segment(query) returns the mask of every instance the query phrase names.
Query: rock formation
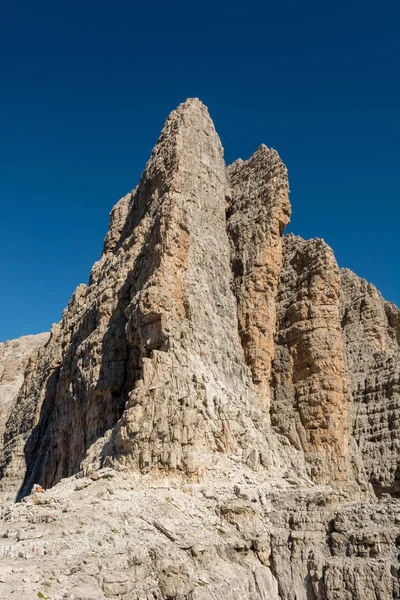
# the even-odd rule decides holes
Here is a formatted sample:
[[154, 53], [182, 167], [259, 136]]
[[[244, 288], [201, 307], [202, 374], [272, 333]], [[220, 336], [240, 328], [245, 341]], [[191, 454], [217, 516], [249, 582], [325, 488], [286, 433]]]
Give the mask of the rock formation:
[[[340, 274], [332, 251], [323, 241], [281, 236], [290, 216], [288, 174], [276, 151], [262, 145], [251, 158], [225, 167], [222, 147], [206, 108], [198, 99], [190, 99], [170, 113], [137, 187], [113, 207], [101, 259], [93, 266], [88, 285], [79, 285], [59, 322], [39, 344], [11, 393], [0, 390], [5, 435], [0, 446], [0, 490], [3, 500], [0, 522], [0, 598], [21, 597], [140, 600], [322, 600], [399, 598], [398, 539], [399, 385], [400, 311], [384, 301], [376, 290], [346, 270]], [[0, 365], [9, 364], [9, 350], [0, 345]]]
[[6, 341], [5, 343], [0, 343], [0, 449], [3, 445], [3, 439], [5, 426], [8, 416], [9, 411], [24, 381], [24, 373], [28, 362], [34, 353], [48, 341], [48, 332], [36, 335], [27, 335], [15, 340]]
[[348, 364], [348, 383], [351, 396], [351, 407], [353, 435], [360, 449], [363, 461], [369, 480], [377, 492], [387, 492], [400, 495], [400, 322], [400, 311], [394, 304], [385, 302], [376, 288], [347, 269], [341, 269], [342, 302], [342, 325]]
[[286, 435], [292, 444], [304, 453], [310, 465], [310, 475], [313, 480], [327, 483], [337, 480], [348, 480], [350, 476], [350, 422], [346, 379], [347, 375], [345, 353], [340, 322], [340, 283], [339, 270], [332, 251], [321, 239], [307, 241], [291, 235], [284, 239], [284, 262], [277, 301], [278, 322], [276, 339], [277, 343], [277, 354], [274, 364], [274, 397], [271, 409], [272, 421], [277, 430]]
[[288, 197], [289, 189], [287, 171], [276, 151], [262, 145], [248, 161], [238, 160], [227, 168], [232, 191], [227, 214], [227, 227], [232, 247], [233, 288], [237, 299], [238, 321], [239, 333], [244, 351], [246, 362], [251, 368], [253, 380], [257, 387], [261, 401], [265, 403], [270, 394], [271, 366], [274, 355], [274, 335], [276, 323], [276, 299], [282, 261], [282, 234], [289, 221], [291, 209]]

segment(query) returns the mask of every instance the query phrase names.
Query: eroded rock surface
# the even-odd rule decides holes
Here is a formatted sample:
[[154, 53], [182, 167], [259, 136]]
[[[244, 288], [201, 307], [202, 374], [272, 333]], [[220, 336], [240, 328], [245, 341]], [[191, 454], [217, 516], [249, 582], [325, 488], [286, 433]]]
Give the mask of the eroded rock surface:
[[398, 552], [399, 503], [391, 498], [355, 503], [330, 487], [313, 485], [302, 482], [293, 483], [252, 471], [247, 467], [227, 460], [222, 464], [210, 465], [210, 469], [200, 483], [187, 482], [183, 484], [167, 476], [154, 478], [129, 472], [117, 473], [109, 469], [100, 470], [90, 477], [70, 477], [48, 491], [33, 493], [22, 502], [1, 509], [0, 532], [0, 597], [4, 599], [46, 597], [51, 599], [98, 600], [105, 598], [124, 600], [303, 600], [315, 599], [328, 600], [358, 599], [387, 600], [399, 597]]
[[103, 463], [106, 458], [114, 459], [140, 469], [157, 468], [183, 469], [187, 473], [199, 473], [207, 467], [209, 453], [227, 450], [240, 453], [243, 460], [258, 464], [267, 442], [261, 432], [267, 417], [261, 412], [243, 356], [237, 329], [236, 301], [231, 289], [230, 250], [226, 227], [225, 204], [227, 182], [222, 147], [206, 108], [197, 100], [188, 100], [169, 116], [136, 191], [121, 200], [113, 210], [102, 258], [92, 269], [89, 285], [78, 287], [63, 315], [61, 323], [53, 329], [49, 343], [29, 375], [8, 422], [6, 444], [2, 459], [3, 488], [13, 490], [25, 470], [25, 478], [19, 491], [20, 498], [37, 482], [47, 487], [76, 472], [90, 446], [116, 426], [95, 457]]
[[14, 340], [10, 340], [0, 344], [0, 449], [3, 445], [3, 439], [5, 424], [7, 420], [10, 409], [24, 381], [25, 369], [33, 354], [47, 342], [49, 335], [47, 332], [41, 334], [24, 336]]
[[128, 319], [126, 327], [129, 343], [139, 348], [142, 368], [140, 381], [130, 393], [127, 408], [116, 431], [115, 442], [116, 453], [138, 468], [158, 467], [184, 470], [190, 474], [206, 469], [209, 452], [240, 449], [250, 460], [257, 461], [251, 438], [256, 435], [253, 423], [262, 424], [262, 419], [243, 357], [237, 331], [236, 301], [230, 287], [231, 272], [228, 236], [226, 232], [225, 201], [227, 182], [222, 147], [206, 108], [197, 100], [187, 102], [170, 115], [146, 168], [137, 192], [138, 202], [147, 203], [145, 217], [152, 225], [146, 247], [141, 249], [143, 260], [140, 279], [135, 281], [126, 312]]
[[347, 269], [341, 269], [342, 298], [342, 324], [348, 364], [348, 382], [352, 401], [351, 406], [353, 434], [360, 448], [366, 470], [370, 481], [378, 492], [388, 492], [400, 495], [400, 382], [399, 309], [391, 303], [385, 302], [376, 288]]
[[350, 467], [350, 425], [346, 378], [347, 374], [344, 347], [340, 325], [340, 283], [339, 270], [332, 251], [321, 239], [306, 241], [296, 236], [290, 235], [284, 238], [284, 262], [279, 287], [277, 306], [278, 317], [273, 382], [274, 393], [271, 409], [272, 423], [276, 430], [285, 435], [295, 447], [304, 452], [310, 467], [310, 476], [316, 482], [348, 481], [354, 477]]
[[244, 350], [246, 361], [252, 372], [252, 376], [262, 402], [269, 400], [271, 375], [271, 366], [274, 355], [274, 341], [273, 337], [276, 325], [276, 299], [282, 261], [282, 234], [289, 221], [291, 209], [288, 197], [289, 189], [287, 170], [276, 151], [262, 145], [248, 161], [238, 160], [228, 167], [229, 181], [232, 189], [227, 212], [227, 226], [232, 248], [233, 287], [237, 300], [239, 333]]
[[[261, 146], [250, 159], [225, 167], [222, 147], [205, 105], [192, 98], [170, 113], [137, 187], [113, 207], [101, 259], [93, 266], [88, 285], [79, 285], [46, 344], [41, 340], [29, 361], [5, 362], [5, 345], [0, 345], [0, 377], [12, 380], [13, 392], [1, 382], [5, 445], [0, 452], [0, 598], [163, 600], [386, 600], [400, 597], [398, 564], [400, 511], [398, 498], [400, 311], [382, 300], [376, 289], [345, 270], [340, 275], [332, 250], [320, 239], [306, 241], [292, 235], [281, 238], [290, 215], [287, 172], [276, 151]], [[22, 344], [19, 340], [7, 344], [7, 357]]]

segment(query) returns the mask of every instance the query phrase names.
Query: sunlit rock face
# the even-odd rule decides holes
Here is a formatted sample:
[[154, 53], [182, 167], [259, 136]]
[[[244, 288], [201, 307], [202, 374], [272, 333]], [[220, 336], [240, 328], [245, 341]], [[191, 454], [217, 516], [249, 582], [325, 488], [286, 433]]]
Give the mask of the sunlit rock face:
[[291, 443], [305, 454], [311, 478], [317, 482], [349, 481], [354, 477], [350, 464], [350, 424], [347, 391], [347, 371], [340, 317], [340, 283], [339, 270], [332, 251], [320, 238], [307, 241], [291, 235], [284, 239], [284, 257], [277, 302], [278, 321], [276, 338], [277, 346], [274, 364], [274, 396], [272, 404], [272, 422], [276, 430], [287, 436]]
[[342, 600], [387, 600], [400, 597], [398, 570], [399, 480], [399, 376], [400, 310], [383, 300], [375, 288], [346, 270], [339, 271], [333, 252], [322, 239], [304, 240], [294, 235], [282, 236], [291, 214], [287, 170], [276, 151], [261, 145], [250, 158], [225, 166], [222, 146], [206, 107], [197, 99], [188, 99], [169, 115], [137, 186], [113, 207], [101, 259], [93, 266], [87, 285], [79, 285], [52, 332], [0, 344], [0, 490], [3, 506], [0, 516], [0, 597], [66, 597], [127, 600]]
[[261, 402], [269, 408], [269, 403], [272, 361], [274, 356], [274, 334], [276, 326], [276, 300], [282, 264], [282, 233], [289, 221], [291, 210], [289, 199], [289, 188], [287, 170], [276, 151], [263, 145], [246, 161], [238, 160], [228, 167], [228, 173], [231, 190], [227, 212], [227, 227], [232, 249], [233, 290], [237, 299], [238, 311], [238, 329], [244, 351], [246, 362], [251, 367], [252, 377], [258, 391]]
[[348, 383], [351, 400], [352, 430], [360, 450], [368, 477], [377, 493], [386, 492], [399, 495], [400, 489], [400, 311], [394, 304], [385, 302], [376, 288], [347, 269], [341, 269], [342, 307], [342, 325], [348, 364]]
[[[8, 422], [6, 445], [3, 455], [3, 487], [20, 485], [21, 473], [26, 472], [18, 495], [25, 495], [36, 481], [47, 487], [76, 472], [90, 447], [112, 429], [101, 451], [101, 460], [114, 460], [141, 470], [155, 468], [177, 470], [190, 474], [205, 471], [211, 454], [227, 450], [238, 453], [245, 462], [267, 461], [266, 416], [261, 410], [243, 353], [238, 333], [237, 304], [231, 285], [230, 247], [226, 227], [226, 200], [228, 185], [222, 147], [206, 108], [195, 98], [183, 104], [169, 116], [135, 191], [121, 200], [113, 209], [102, 258], [93, 267], [88, 286], [82, 285], [77, 288], [59, 324], [53, 328], [46, 350], [39, 358]], [[24, 446], [24, 453], [13, 451]]]

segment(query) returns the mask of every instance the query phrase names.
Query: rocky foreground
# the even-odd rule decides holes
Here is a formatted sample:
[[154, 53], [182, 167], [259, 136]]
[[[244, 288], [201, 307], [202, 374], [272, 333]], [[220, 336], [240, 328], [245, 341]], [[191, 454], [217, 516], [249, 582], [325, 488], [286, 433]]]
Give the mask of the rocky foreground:
[[87, 287], [80, 284], [51, 335], [31, 336], [0, 345], [0, 598], [163, 600], [342, 600], [386, 600], [399, 597], [400, 507], [400, 310], [383, 299], [375, 288], [346, 269], [339, 270], [332, 250], [322, 241], [283, 235], [291, 213], [287, 172], [276, 151], [262, 145], [249, 160], [225, 166], [222, 147], [206, 108], [196, 99], [188, 100], [169, 115], [137, 188], [114, 206], [101, 260], [94, 264]]

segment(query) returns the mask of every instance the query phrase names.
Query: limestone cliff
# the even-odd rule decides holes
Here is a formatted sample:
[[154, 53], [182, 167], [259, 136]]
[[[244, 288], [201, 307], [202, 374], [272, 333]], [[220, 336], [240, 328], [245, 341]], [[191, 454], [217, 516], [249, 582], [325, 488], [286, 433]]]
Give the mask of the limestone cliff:
[[316, 239], [308, 241], [291, 235], [284, 239], [284, 260], [277, 301], [278, 318], [276, 339], [277, 343], [273, 385], [274, 395], [271, 408], [272, 422], [275, 428], [286, 436], [295, 447], [304, 452], [310, 467], [310, 475], [314, 481], [329, 483], [338, 480], [348, 480], [355, 476], [350, 472], [350, 424], [347, 392], [345, 352], [340, 325], [340, 283], [339, 270], [332, 251], [322, 240]]
[[270, 395], [271, 366], [274, 355], [274, 343], [273, 339], [276, 323], [276, 300], [282, 260], [282, 250], [281, 237], [290, 217], [291, 209], [288, 197], [289, 189], [287, 171], [276, 151], [262, 145], [248, 161], [238, 160], [228, 168], [229, 179], [232, 191], [227, 214], [227, 226], [232, 248], [233, 287], [237, 300], [239, 333], [244, 350], [246, 361], [251, 368], [253, 380], [257, 387], [261, 401], [265, 403]]
[[370, 481], [377, 491], [400, 494], [400, 354], [399, 321], [400, 311], [395, 305], [385, 302], [376, 288], [347, 269], [341, 269], [342, 304], [342, 323], [348, 366], [348, 383], [351, 396], [351, 410], [353, 434], [361, 451], [364, 465]]
[[25, 470], [25, 479], [18, 493], [22, 498], [36, 481], [47, 487], [76, 472], [90, 446], [115, 426], [101, 453], [102, 464], [107, 457], [143, 470], [151, 467], [177, 469], [190, 473], [202, 472], [209, 461], [208, 453], [227, 450], [238, 452], [243, 459], [256, 465], [263, 454], [264, 441], [261, 432], [267, 420], [260, 411], [237, 332], [236, 300], [230, 286], [230, 250], [226, 227], [225, 204], [227, 181], [222, 147], [206, 108], [198, 100], [188, 100], [169, 116], [136, 191], [121, 200], [113, 211], [102, 258], [92, 269], [89, 285], [78, 287], [63, 315], [61, 323], [53, 329], [48, 345], [27, 379], [8, 422], [2, 462], [3, 487], [13, 489]]
[[226, 169], [221, 143], [205, 106], [198, 99], [189, 99], [170, 114], [136, 188], [113, 207], [101, 258], [92, 268], [88, 284], [77, 287], [58, 324], [28, 347], [38, 346], [29, 359], [22, 339], [0, 346], [0, 404], [4, 434], [0, 449], [0, 598], [159, 600], [387, 600], [400, 597], [398, 560], [399, 490], [399, 378], [400, 310], [383, 300], [375, 288], [346, 270], [340, 273], [332, 250], [320, 239], [306, 241], [292, 235], [281, 237], [291, 212], [287, 171], [276, 151], [263, 145], [246, 161], [239, 159]]
[[[15, 340], [10, 340], [0, 344], [0, 449], [2, 448], [5, 425], [9, 412], [16, 397], [24, 381], [25, 368], [31, 358], [47, 341], [49, 336], [46, 332], [41, 334], [24, 336]], [[35, 356], [31, 359], [35, 363]]]

